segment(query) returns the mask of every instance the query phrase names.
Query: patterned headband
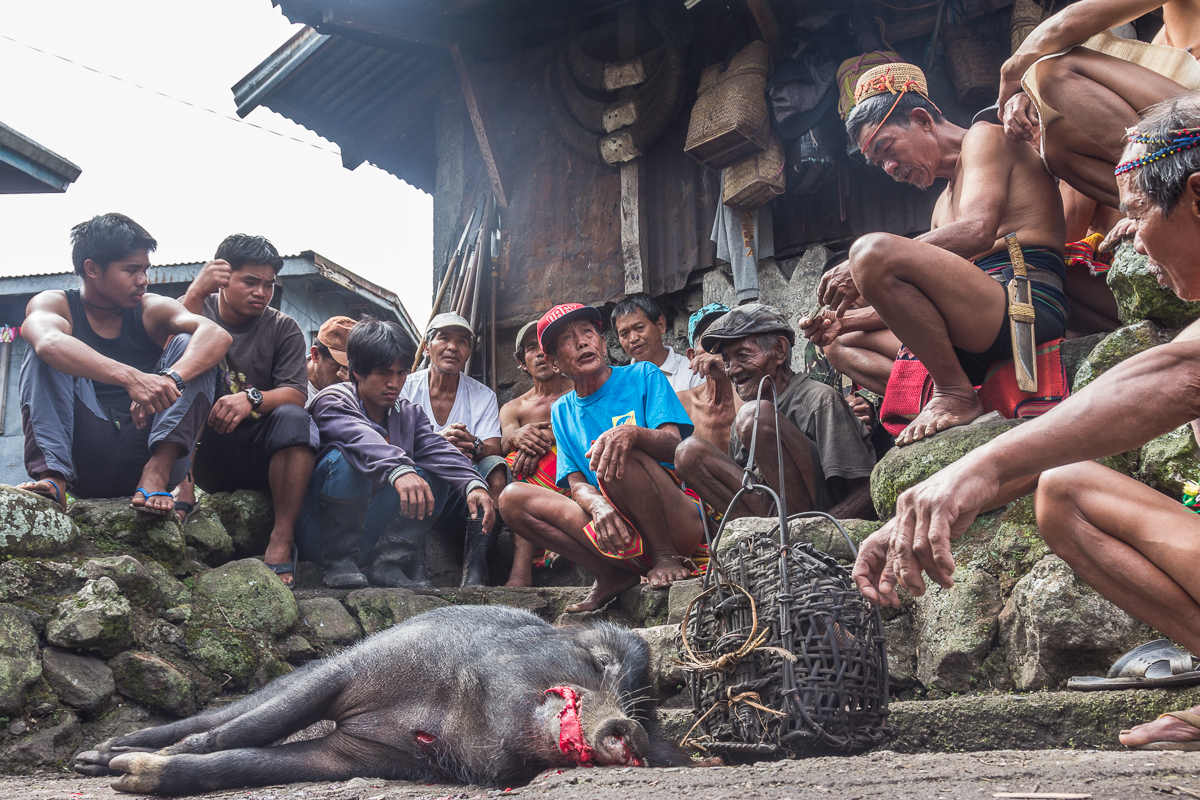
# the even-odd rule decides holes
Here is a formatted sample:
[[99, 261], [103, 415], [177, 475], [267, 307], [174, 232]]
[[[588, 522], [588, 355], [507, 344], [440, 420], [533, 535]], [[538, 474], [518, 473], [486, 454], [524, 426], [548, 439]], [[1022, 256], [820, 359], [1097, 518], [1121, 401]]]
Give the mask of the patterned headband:
[[1142, 134], [1133, 134], [1127, 137], [1128, 143], [1135, 143], [1160, 146], [1160, 149], [1143, 156], [1119, 164], [1114, 171], [1114, 175], [1119, 176], [1160, 160], [1166, 157], [1195, 147], [1200, 146], [1200, 128], [1186, 128], [1166, 133], [1165, 137], [1150, 136]]

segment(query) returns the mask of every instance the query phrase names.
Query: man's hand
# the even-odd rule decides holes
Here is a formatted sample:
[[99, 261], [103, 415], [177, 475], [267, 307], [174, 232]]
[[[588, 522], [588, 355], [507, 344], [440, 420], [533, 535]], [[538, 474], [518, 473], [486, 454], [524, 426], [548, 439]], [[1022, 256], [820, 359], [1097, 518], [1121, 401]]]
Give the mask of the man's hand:
[[1001, 80], [999, 88], [998, 102], [999, 108], [1006, 111], [1009, 101], [1016, 95], [1023, 92], [1021, 81], [1028, 68], [1037, 58], [1036, 54], [1032, 57], [1021, 54], [1015, 54], [1004, 62], [1001, 68]]
[[606, 431], [599, 436], [585, 455], [590, 459], [589, 466], [602, 481], [623, 478], [625, 464], [629, 452], [637, 442], [640, 428], [633, 425], [621, 425]]
[[1005, 132], [1008, 137], [1014, 141], [1035, 144], [1040, 133], [1040, 122], [1035, 105], [1030, 97], [1022, 91], [1013, 95], [1002, 108], [1002, 119]]
[[896, 580], [891, 568], [889, 556], [889, 547], [892, 537], [892, 523], [890, 522], [861, 542], [853, 571], [853, 578], [860, 591], [869, 602], [878, 605], [898, 606], [901, 600], [895, 591]]
[[143, 429], [149, 421], [150, 417], [143, 406], [136, 402], [131, 402], [130, 412], [132, 417], [132, 421], [136, 429]]
[[723, 360], [719, 355], [707, 353], [698, 353], [690, 359], [689, 365], [692, 372], [706, 379], [717, 380], [727, 377]]
[[844, 262], [825, 273], [820, 282], [818, 289], [818, 298], [822, 305], [830, 306], [834, 311], [836, 317], [840, 318], [862, 297], [852, 277], [849, 262]]
[[538, 422], [526, 424], [514, 431], [511, 438], [511, 445], [521, 453], [539, 458], [549, 452], [554, 443], [554, 439], [550, 422]]
[[202, 297], [206, 297], [216, 292], [220, 289], [228, 287], [231, 278], [232, 268], [226, 260], [215, 260], [205, 264], [189, 288], [190, 291]]
[[491, 531], [495, 518], [495, 506], [488, 492], [482, 488], [476, 488], [467, 495], [466, 500], [471, 513], [471, 519], [479, 519], [482, 515], [483, 523], [483, 529], [485, 533]]
[[517, 479], [523, 479], [535, 474], [540, 457], [534, 456], [522, 451], [517, 451], [511, 468], [514, 475]]
[[397, 478], [392, 484], [400, 499], [400, 510], [402, 514], [409, 518], [421, 520], [434, 512], [435, 504], [435, 499], [428, 483], [416, 472], [409, 472]]
[[473, 459], [474, 439], [474, 435], [467, 430], [465, 424], [461, 423], [453, 423], [441, 431], [441, 435], [462, 452], [463, 455], [470, 459]]
[[233, 394], [222, 396], [214, 402], [208, 420], [208, 425], [221, 434], [231, 433], [252, 412], [253, 408], [248, 396], [245, 392], [238, 392]]
[[800, 318], [799, 323], [802, 333], [814, 344], [820, 347], [825, 347], [834, 342], [842, 332], [843, 326], [842, 319], [834, 314], [832, 310], [824, 308], [812, 316]]
[[633, 542], [633, 536], [626, 522], [612, 504], [600, 496], [592, 502], [590, 511], [592, 516], [592, 523], [597, 545], [601, 551], [615, 555]]
[[147, 415], [157, 414], [172, 405], [181, 395], [173, 379], [167, 376], [152, 375], [135, 371], [125, 387], [133, 402], [143, 407]]
[[862, 397], [854, 393], [846, 400], [851, 410], [858, 419], [869, 427], [873, 426], [875, 414], [875, 410], [872, 404]]
[[1138, 223], [1136, 219], [1124, 218], [1117, 223], [1109, 232], [1097, 248], [1099, 252], [1109, 252], [1115, 249], [1123, 239], [1135, 236], [1138, 231]]

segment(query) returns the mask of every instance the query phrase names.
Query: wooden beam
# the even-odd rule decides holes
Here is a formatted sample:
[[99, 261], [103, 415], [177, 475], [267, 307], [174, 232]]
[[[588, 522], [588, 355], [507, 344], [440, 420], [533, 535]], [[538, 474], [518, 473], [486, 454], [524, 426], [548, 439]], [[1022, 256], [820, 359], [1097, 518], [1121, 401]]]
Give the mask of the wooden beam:
[[747, 5], [769, 49], [770, 54], [774, 63], [778, 64], [782, 56], [782, 41], [777, 20], [767, 0], [746, 0]]
[[[918, 17], [914, 15], [901, 21], [886, 25], [883, 35], [886, 40], [893, 43], [903, 41], [927, 34], [932, 32], [936, 23], [937, 9], [925, 15]], [[1013, 5], [1014, 0], [966, 0], [964, 4], [967, 20]]]
[[466, 104], [497, 203], [502, 207], [507, 207], [507, 200], [503, 185], [503, 166], [497, 146], [498, 141], [492, 132], [470, 73], [466, 58], [456, 44], [450, 48], [451, 55], [457, 70]]
[[[645, 269], [648, 262], [647, 212], [644, 192], [646, 177], [643, 157], [621, 164], [621, 198], [620, 207], [621, 229], [621, 247], [625, 273], [624, 288], [627, 295], [645, 291]], [[637, 30], [637, 3], [629, 2], [619, 8], [617, 28], [618, 58], [627, 59], [635, 57], [638, 51]], [[627, 97], [637, 90], [631, 88], [620, 91], [620, 97]]]

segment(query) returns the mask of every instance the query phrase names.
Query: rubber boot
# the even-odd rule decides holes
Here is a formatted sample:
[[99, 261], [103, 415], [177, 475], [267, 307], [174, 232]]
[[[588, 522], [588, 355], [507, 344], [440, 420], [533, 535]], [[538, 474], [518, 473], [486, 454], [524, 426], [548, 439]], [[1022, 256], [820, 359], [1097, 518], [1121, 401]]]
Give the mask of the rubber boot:
[[468, 519], [466, 527], [466, 534], [464, 546], [464, 565], [461, 586], [465, 587], [486, 586], [488, 581], [487, 555], [493, 537], [483, 531], [483, 519]]
[[330, 499], [322, 497], [320, 501], [320, 518], [321, 532], [325, 545], [321, 555], [321, 560], [325, 570], [323, 581], [326, 586], [337, 589], [359, 589], [368, 585], [366, 576], [361, 573], [356, 563], [368, 505], [368, 498], [348, 499]]
[[417, 520], [397, 514], [384, 530], [372, 553], [372, 560], [368, 573], [371, 585], [395, 588], [433, 588], [427, 576], [425, 553], [425, 544], [428, 532], [435, 520], [434, 516], [422, 520]]

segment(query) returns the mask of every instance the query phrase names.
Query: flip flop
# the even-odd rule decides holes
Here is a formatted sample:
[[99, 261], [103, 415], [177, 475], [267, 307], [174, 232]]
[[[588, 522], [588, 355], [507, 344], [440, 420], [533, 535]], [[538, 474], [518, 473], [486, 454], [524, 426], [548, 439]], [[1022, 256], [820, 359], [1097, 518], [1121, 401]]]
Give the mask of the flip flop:
[[280, 579], [284, 586], [294, 591], [296, 582], [295, 573], [295, 568], [298, 561], [298, 548], [294, 542], [291, 548], [292, 561], [275, 564], [266, 564], [266, 566], [278, 575], [281, 574], [290, 573], [294, 576], [291, 584], [283, 583], [282, 578]]
[[179, 500], [174, 501], [174, 512], [184, 511], [183, 519], [178, 521], [181, 526], [185, 525], [193, 512], [195, 504], [191, 502]]
[[[1172, 741], [1152, 742], [1141, 745], [1129, 746], [1129, 749], [1138, 750], [1173, 751], [1200, 751], [1200, 740], [1193, 741]], [[1187, 710], [1182, 711], [1170, 711], [1160, 715], [1160, 719], [1166, 716], [1177, 718], [1200, 731], [1200, 715]]]
[[1110, 669], [1107, 677], [1082, 676], [1069, 678], [1068, 688], [1080, 691], [1114, 690], [1119, 689], [1173, 687], [1200, 684], [1200, 672], [1197, 668], [1196, 659], [1172, 645], [1168, 640], [1160, 639], [1142, 645], [1121, 656]]
[[22, 489], [44, 498], [50, 500], [59, 506], [60, 510], [65, 510], [65, 504], [62, 498], [62, 490], [54, 480], [49, 478], [45, 478], [30, 482], [34, 487], [38, 484], [48, 484], [54, 487], [53, 493], [44, 489], [30, 488]]
[[[174, 514], [173, 509], [158, 509], [150, 508], [144, 505], [136, 505], [131, 502], [130, 507], [140, 512], [155, 516], [163, 517]], [[152, 497], [158, 496], [173, 497], [172, 493], [163, 491], [157, 492], [150, 492], [139, 486], [134, 493], [135, 497], [140, 492], [144, 498], [144, 503]]]

